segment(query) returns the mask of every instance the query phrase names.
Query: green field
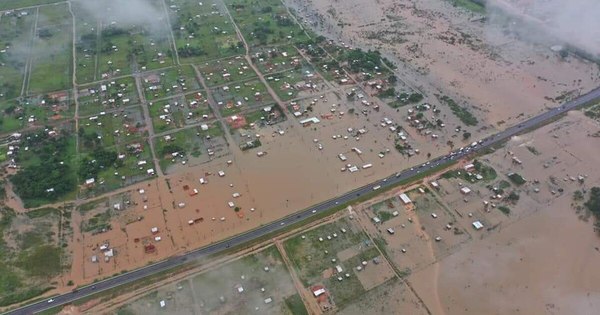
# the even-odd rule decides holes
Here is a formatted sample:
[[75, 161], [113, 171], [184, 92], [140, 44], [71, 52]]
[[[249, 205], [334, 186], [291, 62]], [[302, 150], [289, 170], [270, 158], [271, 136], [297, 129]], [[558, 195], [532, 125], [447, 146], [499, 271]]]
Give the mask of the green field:
[[236, 83], [218, 88], [211, 89], [211, 92], [223, 116], [229, 116], [240, 112], [240, 111], [255, 107], [268, 104], [274, 101], [267, 91], [266, 86], [256, 79]]
[[[21, 95], [21, 91], [27, 62], [30, 56], [29, 52], [32, 38], [32, 33], [36, 18], [36, 10], [30, 9], [20, 13], [4, 14], [0, 19], [0, 46], [3, 52], [0, 53], [0, 101], [14, 98]], [[26, 12], [28, 15], [20, 15]]]
[[200, 66], [200, 71], [205, 80], [206, 84], [211, 87], [230, 83], [257, 77], [254, 71], [248, 64], [245, 58], [239, 56], [220, 60], [215, 60], [203, 63]]
[[[299, 277], [306, 286], [321, 282], [321, 275], [324, 270], [335, 266], [330, 259], [337, 258], [337, 253], [349, 248], [354, 248], [359, 252], [363, 250], [368, 242], [368, 236], [346, 218], [303, 233], [285, 241], [284, 247]], [[354, 267], [349, 265], [345, 269]], [[342, 232], [343, 228], [347, 232]], [[332, 236], [335, 232], [336, 236]]]
[[136, 23], [128, 20], [126, 16], [112, 14], [111, 10], [116, 9], [87, 1], [87, 6], [77, 1], [72, 4], [76, 22], [77, 37], [76, 41], [77, 79], [79, 83], [91, 82], [112, 77], [125, 75], [140, 71], [145, 71], [169, 67], [175, 65], [175, 60], [166, 22], [166, 17], [162, 9], [162, 3], [158, 0], [146, 0], [146, 9], [149, 15]]
[[78, 94], [79, 108], [79, 116], [98, 115], [102, 112], [106, 112], [123, 108], [123, 107], [135, 105], [139, 103], [139, 98], [134, 79], [130, 77], [119, 78], [119, 79], [103, 81], [99, 83], [87, 85], [79, 88]]
[[252, 60], [257, 66], [260, 72], [266, 75], [267, 74], [274, 73], [294, 68], [302, 59], [295, 47], [291, 45], [282, 45], [284, 46], [270, 47], [259, 47], [254, 49], [255, 51], [252, 56]]
[[44, 6], [39, 9], [39, 13], [36, 36], [34, 37], [32, 49], [32, 60], [31, 71], [28, 80], [28, 89], [29, 93], [34, 94], [68, 89], [72, 84], [71, 76], [72, 70], [72, 29], [71, 16], [65, 3], [60, 5]]
[[241, 41], [236, 34], [235, 30], [229, 18], [223, 14], [224, 10], [218, 4], [212, 5], [208, 3], [179, 0], [172, 1], [174, 7], [170, 6], [170, 12], [172, 24], [172, 28], [178, 53], [181, 63], [200, 63], [209, 60], [220, 59], [239, 54], [245, 52]]
[[225, 0], [226, 3], [232, 16], [246, 40], [251, 47], [287, 44], [305, 41], [309, 38], [304, 31], [288, 13], [282, 2], [275, 0], [267, 0], [258, 2], [250, 0]]
[[158, 71], [148, 72], [143, 74], [142, 80], [145, 96], [148, 101], [151, 101], [182, 94], [186, 94], [200, 89], [200, 85], [197, 80], [195, 70], [190, 66], [184, 66], [180, 67], [174, 67]]
[[102, 115], [93, 116], [86, 118], [81, 118], [79, 124], [79, 141], [83, 151], [99, 148], [108, 148], [116, 145], [128, 143], [142, 138], [145, 134], [145, 122], [143, 118], [142, 109], [139, 107], [129, 107], [118, 113], [109, 113]]
[[61, 248], [65, 245], [72, 232], [69, 227], [61, 227], [60, 220], [70, 220], [70, 212], [50, 208], [37, 210], [26, 215], [15, 213], [12, 209], [5, 207], [0, 207], [0, 306], [5, 306], [31, 298], [43, 293], [53, 288], [49, 280], [69, 265], [69, 260]]
[[190, 128], [179, 131], [155, 138], [155, 147], [157, 156], [160, 161], [160, 166], [164, 172], [172, 165], [183, 161], [187, 162], [191, 158], [197, 158], [206, 154], [207, 142], [207, 135], [211, 138], [220, 137], [224, 134], [219, 123], [207, 123], [208, 130], [204, 131], [199, 127]]

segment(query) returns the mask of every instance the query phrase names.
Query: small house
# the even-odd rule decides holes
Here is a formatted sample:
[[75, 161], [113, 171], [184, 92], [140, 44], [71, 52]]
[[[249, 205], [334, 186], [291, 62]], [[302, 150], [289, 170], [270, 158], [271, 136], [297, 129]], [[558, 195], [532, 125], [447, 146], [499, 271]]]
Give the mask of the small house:
[[477, 230], [481, 230], [479, 229], [483, 228], [483, 224], [480, 221], [476, 221], [472, 223], [473, 227]]

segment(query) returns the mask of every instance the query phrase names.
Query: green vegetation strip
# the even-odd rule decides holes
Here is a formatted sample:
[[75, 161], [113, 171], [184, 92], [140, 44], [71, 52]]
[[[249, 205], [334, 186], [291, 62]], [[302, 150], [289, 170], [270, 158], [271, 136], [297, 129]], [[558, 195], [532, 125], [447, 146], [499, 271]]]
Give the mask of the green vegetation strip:
[[63, 0], [4, 0], [0, 1], [0, 10], [6, 10], [22, 8], [39, 5], [43, 5], [62, 2], [66, 2]]
[[461, 121], [463, 123], [468, 126], [475, 126], [479, 123], [477, 119], [466, 107], [461, 106], [455, 101], [451, 98], [447, 96], [442, 96], [438, 98], [449, 106], [451, 110]]
[[475, 13], [484, 14], [486, 13], [486, 10], [485, 5], [483, 0], [451, 0], [452, 4], [457, 7], [461, 7]]
[[285, 303], [288, 308], [293, 315], [308, 315], [308, 311], [307, 311], [305, 306], [300, 297], [299, 294], [295, 294], [285, 299]]

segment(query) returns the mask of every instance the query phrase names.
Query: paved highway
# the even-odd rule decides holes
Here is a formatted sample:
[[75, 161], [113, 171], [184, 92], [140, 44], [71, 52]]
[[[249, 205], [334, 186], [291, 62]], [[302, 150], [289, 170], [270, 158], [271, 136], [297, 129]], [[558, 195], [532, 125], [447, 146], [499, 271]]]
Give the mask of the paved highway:
[[12, 311], [6, 314], [32, 314], [75, 301], [82, 298], [132, 282], [139, 280], [151, 275], [174, 268], [194, 259], [221, 252], [233, 246], [241, 245], [282, 229], [287, 226], [301, 221], [337, 206], [354, 200], [375, 190], [383, 189], [416, 176], [421, 173], [436, 167], [448, 164], [465, 156], [488, 148], [524, 131], [531, 129], [562, 114], [592, 101], [600, 100], [600, 87], [573, 100], [520, 123], [494, 135], [443, 156], [435, 158], [426, 163], [398, 173], [386, 178], [359, 188], [295, 214], [278, 220], [224, 241], [207, 246], [187, 253], [181, 256], [173, 257], [157, 263], [104, 280], [88, 286], [80, 288], [75, 291], [34, 303]]

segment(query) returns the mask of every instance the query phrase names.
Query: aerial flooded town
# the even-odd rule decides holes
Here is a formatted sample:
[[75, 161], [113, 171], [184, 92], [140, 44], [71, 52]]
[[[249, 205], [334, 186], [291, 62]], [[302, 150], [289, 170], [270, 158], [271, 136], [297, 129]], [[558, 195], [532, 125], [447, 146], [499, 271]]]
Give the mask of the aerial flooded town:
[[0, 314], [292, 314], [597, 314], [600, 307], [600, 177], [600, 28], [600, 4], [593, 0], [129, 0], [0, 0]]

